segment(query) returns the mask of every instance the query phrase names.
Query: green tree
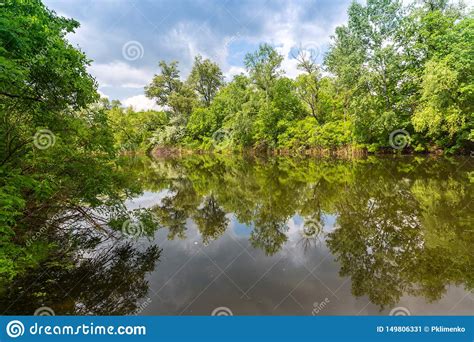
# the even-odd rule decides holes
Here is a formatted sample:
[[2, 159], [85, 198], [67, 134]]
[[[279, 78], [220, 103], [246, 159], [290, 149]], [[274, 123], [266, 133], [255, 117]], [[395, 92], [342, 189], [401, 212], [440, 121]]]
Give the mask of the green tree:
[[193, 66], [188, 81], [192, 87], [199, 95], [200, 99], [204, 106], [208, 107], [219, 89], [223, 84], [223, 75], [219, 66], [215, 63], [208, 59], [204, 59], [199, 55], [195, 57]]
[[298, 96], [309, 108], [311, 114], [316, 120], [321, 121], [320, 113], [318, 111], [318, 106], [320, 98], [320, 92], [321, 74], [320, 69], [312, 55], [303, 49], [299, 49], [298, 53], [292, 56], [298, 61], [298, 69], [303, 70], [305, 73], [296, 77], [296, 91]]
[[244, 63], [251, 78], [258, 88], [264, 91], [268, 95], [270, 89], [276, 80], [282, 73], [280, 69], [283, 58], [273, 47], [268, 44], [261, 44], [256, 52], [245, 54]]
[[466, 149], [474, 144], [474, 136], [473, 132], [474, 126], [474, 79], [471, 71], [474, 66], [474, 50], [470, 42], [474, 32], [474, 18], [465, 18], [450, 28], [447, 34], [443, 36], [442, 41], [449, 41], [449, 45], [444, 50], [434, 54], [433, 58], [426, 63], [423, 74], [420, 89], [421, 96], [420, 103], [415, 112], [412, 121], [416, 131], [422, 133], [438, 146], [455, 150], [462, 148]]
[[[67, 238], [73, 232], [80, 234], [86, 232], [99, 235], [109, 228], [109, 223], [120, 218], [124, 221], [131, 215], [123, 205], [124, 196], [135, 192], [123, 188], [130, 183], [117, 168], [113, 137], [107, 113], [108, 107], [106, 103], [100, 103], [95, 80], [87, 71], [90, 61], [81, 51], [73, 47], [65, 38], [80, 25], [74, 20], [61, 17], [36, 0], [26, 1], [7, 0], [1, 5], [0, 16], [0, 150], [0, 285], [24, 274], [27, 269], [38, 267], [48, 256], [68, 249]], [[81, 229], [77, 229], [77, 222], [82, 222]]]
[[412, 111], [410, 107], [402, 105], [401, 99], [405, 96], [403, 84], [407, 81], [404, 77], [404, 67], [401, 62], [403, 50], [399, 35], [401, 24], [404, 14], [404, 10], [399, 1], [390, 1], [368, 0], [366, 6], [354, 2], [348, 10], [349, 18], [348, 25], [337, 28], [333, 45], [326, 58], [326, 63], [330, 72], [336, 75], [339, 83], [347, 94], [345, 105], [350, 115], [354, 117], [355, 125], [355, 135], [359, 142], [375, 143], [383, 146], [387, 144], [389, 133], [395, 129], [405, 128], [410, 125], [410, 115]]
[[113, 133], [116, 148], [125, 151], [148, 150], [151, 146], [151, 140], [154, 132], [162, 128], [168, 124], [168, 118], [165, 112], [157, 112], [151, 110], [135, 112], [132, 107], [127, 108], [123, 108], [118, 105], [119, 103], [115, 102], [107, 111], [108, 118], [110, 122]]
[[250, 86], [251, 82], [249, 78], [241, 75], [235, 77], [232, 81], [225, 86], [221, 88], [211, 104], [210, 110], [217, 119], [218, 124], [217, 127], [221, 127], [228, 132], [227, 138], [232, 140], [233, 146], [251, 146], [254, 140], [254, 118], [256, 114], [255, 105], [255, 97], [259, 95], [250, 90]]
[[161, 73], [154, 76], [152, 81], [149, 85], [145, 87], [145, 92], [146, 96], [152, 99], [155, 99], [156, 103], [161, 106], [169, 106], [169, 97], [174, 93], [179, 92], [182, 86], [179, 73], [178, 65], [178, 61], [173, 61], [167, 65], [166, 61], [160, 61], [159, 65]]

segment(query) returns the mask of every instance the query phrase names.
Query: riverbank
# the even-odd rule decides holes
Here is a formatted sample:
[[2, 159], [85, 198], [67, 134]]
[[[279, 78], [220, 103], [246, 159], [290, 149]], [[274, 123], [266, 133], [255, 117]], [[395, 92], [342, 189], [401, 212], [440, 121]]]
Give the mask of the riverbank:
[[[401, 151], [396, 149], [388, 148], [382, 149], [375, 151], [370, 151], [364, 147], [347, 146], [334, 149], [314, 148], [297, 150], [293, 149], [264, 149], [254, 148], [232, 149], [197, 149], [182, 147], [161, 147], [152, 148], [149, 152], [150, 156], [158, 157], [179, 156], [195, 154], [201, 155], [208, 154], [233, 154], [256, 155], [276, 155], [286, 156], [299, 155], [319, 157], [357, 158], [372, 155], [378, 156], [389, 155], [419, 155], [440, 156], [448, 154], [443, 150], [438, 148], [433, 148], [427, 151], [418, 152], [413, 150], [405, 150]], [[474, 156], [474, 151], [463, 151], [463, 153], [450, 154], [448, 155], [466, 156]]]

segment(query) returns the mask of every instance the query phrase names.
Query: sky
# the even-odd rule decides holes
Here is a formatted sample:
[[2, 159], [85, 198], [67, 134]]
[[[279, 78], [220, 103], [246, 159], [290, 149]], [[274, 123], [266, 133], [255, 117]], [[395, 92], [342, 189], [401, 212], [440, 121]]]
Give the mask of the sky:
[[351, 0], [298, 0], [294, 1], [274, 0], [193, 0], [81, 0], [45, 0], [45, 5], [59, 15], [76, 19], [81, 25], [74, 34], [68, 35], [68, 40], [74, 45], [80, 47], [92, 61], [89, 71], [98, 81], [100, 94], [111, 99], [118, 99], [126, 106], [131, 105], [138, 109], [154, 108], [154, 102], [144, 96], [144, 88], [159, 71], [158, 62], [177, 60], [183, 79], [190, 71], [194, 57], [198, 54], [216, 61], [222, 69], [227, 80], [244, 71], [243, 60], [246, 53], [255, 51], [260, 43], [266, 42], [271, 44], [285, 57], [282, 66], [288, 76], [293, 77], [297, 74], [296, 63], [290, 52], [300, 46], [309, 50], [321, 60], [336, 26], [343, 24], [347, 18], [347, 9]]
[[138, 110], [156, 108], [154, 102], [144, 96], [144, 86], [150, 83], [154, 74], [159, 73], [158, 62], [177, 60], [183, 79], [190, 71], [194, 57], [198, 54], [216, 61], [222, 69], [227, 80], [244, 71], [243, 60], [246, 53], [255, 51], [260, 43], [271, 43], [284, 57], [282, 67], [288, 77], [297, 76], [296, 61], [290, 53], [301, 47], [309, 51], [321, 61], [336, 27], [345, 23], [347, 19], [347, 8], [352, 0], [180, 0], [45, 0], [45, 5], [59, 15], [76, 19], [81, 25], [74, 34], [68, 35], [69, 42], [80, 47], [92, 61], [89, 71], [98, 81], [100, 94], [111, 99], [117, 99], [127, 106], [131, 105]]

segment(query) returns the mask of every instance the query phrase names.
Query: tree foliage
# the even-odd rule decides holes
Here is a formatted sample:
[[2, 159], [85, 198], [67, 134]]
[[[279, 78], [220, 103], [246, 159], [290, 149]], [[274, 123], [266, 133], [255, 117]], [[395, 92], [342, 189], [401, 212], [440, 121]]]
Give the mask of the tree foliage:
[[208, 59], [203, 60], [201, 56], [197, 55], [195, 58], [194, 64], [188, 80], [192, 87], [198, 94], [204, 106], [208, 107], [219, 89], [223, 84], [223, 76], [222, 72], [217, 64]]
[[80, 25], [74, 20], [64, 18], [49, 10], [39, 0], [25, 1], [8, 0], [2, 3], [0, 14], [0, 218], [0, 287], [5, 282], [23, 274], [27, 269], [38, 266], [52, 254], [68, 252], [69, 241], [83, 228], [95, 237], [107, 235], [105, 231], [111, 231], [110, 221], [122, 222], [131, 215], [122, 204], [127, 194], [134, 193], [133, 180], [127, 181], [116, 165], [116, 152], [108, 114], [109, 108], [99, 101], [95, 80], [87, 71], [90, 60], [65, 39], [66, 34], [73, 32]]
[[[388, 149], [397, 152], [391, 141], [393, 132], [402, 131], [408, 135], [405, 151], [412, 152], [428, 151], [432, 149], [466, 153], [473, 149], [473, 86], [472, 13], [466, 13], [461, 6], [451, 4], [446, 1], [428, 1], [405, 6], [399, 0], [369, 0], [364, 4], [355, 2], [348, 8], [348, 24], [337, 27], [323, 65], [318, 64], [312, 52], [300, 47], [289, 56], [296, 60], [301, 73], [294, 79], [286, 78], [281, 67], [283, 57], [269, 44], [261, 44], [255, 52], [246, 54], [244, 62], [247, 74], [238, 75], [224, 85], [221, 70], [214, 62], [197, 55], [190, 75], [186, 81], [180, 80], [176, 61], [169, 64], [160, 61], [161, 72], [146, 89], [147, 96], [156, 99], [158, 104], [168, 106], [171, 114], [181, 113], [180, 119], [175, 119], [166, 130], [160, 130], [162, 139], [154, 139], [167, 144], [206, 149], [249, 148], [258, 150], [287, 149], [319, 149], [364, 148], [371, 152]], [[170, 87], [169, 83], [177, 83], [178, 87]]]

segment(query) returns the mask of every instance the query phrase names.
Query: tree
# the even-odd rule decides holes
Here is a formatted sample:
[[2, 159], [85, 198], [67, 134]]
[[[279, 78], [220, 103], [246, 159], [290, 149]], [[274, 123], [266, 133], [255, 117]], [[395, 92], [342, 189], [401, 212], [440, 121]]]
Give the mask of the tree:
[[404, 75], [405, 65], [401, 63], [403, 51], [403, 45], [399, 38], [399, 34], [404, 11], [399, 0], [389, 1], [368, 0], [366, 6], [354, 2], [349, 9], [349, 20], [348, 25], [337, 28], [332, 47], [326, 58], [327, 69], [337, 76], [337, 81], [347, 95], [344, 99], [346, 111], [355, 118], [355, 134], [358, 141], [383, 145], [387, 144], [389, 133], [398, 128], [404, 128], [410, 125], [409, 119], [412, 109], [401, 101], [406, 94], [404, 85], [407, 79]]
[[416, 131], [422, 133], [429, 139], [441, 147], [449, 148], [453, 151], [463, 148], [467, 149], [474, 144], [474, 125], [472, 113], [474, 112], [474, 79], [471, 71], [474, 66], [474, 50], [470, 41], [474, 33], [474, 19], [466, 18], [453, 25], [441, 38], [437, 39], [438, 43], [446, 46], [443, 51], [433, 52], [433, 56], [426, 64], [421, 79], [420, 91], [421, 97], [419, 104], [413, 116], [412, 121]]
[[271, 91], [271, 101], [266, 97], [260, 96], [256, 105], [257, 109], [257, 116], [255, 120], [255, 137], [257, 144], [262, 148], [273, 147], [277, 146], [278, 136], [288, 129], [296, 119], [301, 119], [304, 115], [304, 110], [301, 102], [296, 94], [294, 81], [286, 77], [282, 77], [274, 81]]
[[309, 107], [310, 113], [316, 120], [321, 121], [321, 118], [318, 112], [318, 108], [320, 84], [319, 75], [303, 74], [297, 77], [296, 82], [296, 92], [299, 98]]
[[211, 137], [212, 133], [216, 131], [218, 126], [217, 123], [217, 119], [214, 115], [214, 112], [209, 110], [208, 108], [196, 108], [192, 113], [187, 123], [187, 133], [189, 137], [195, 140], [201, 140], [205, 137]]
[[201, 101], [206, 107], [210, 106], [211, 102], [219, 89], [223, 84], [223, 75], [221, 70], [217, 64], [208, 59], [203, 60], [201, 55], [195, 57], [193, 68], [189, 76], [188, 82], [191, 86], [199, 95]]
[[164, 61], [160, 61], [159, 65], [161, 69], [161, 73], [155, 76], [150, 84], [145, 87], [145, 92], [148, 97], [156, 100], [157, 104], [166, 107], [170, 117], [167, 125], [159, 127], [152, 136], [150, 140], [152, 145], [167, 145], [171, 144], [175, 145], [181, 142], [185, 136], [185, 132], [187, 121], [197, 103], [197, 97], [195, 92], [189, 82], [185, 83], [180, 80], [178, 66], [178, 62], [174, 61], [168, 64]]
[[283, 57], [270, 45], [265, 43], [260, 45], [258, 50], [256, 52], [245, 54], [244, 63], [253, 81], [259, 89], [263, 90], [268, 95], [271, 87], [275, 81], [281, 74], [280, 68]]
[[173, 114], [175, 118], [175, 122], [179, 125], [185, 125], [188, 119], [191, 114], [193, 109], [197, 104], [197, 98], [195, 93], [192, 88], [188, 84], [184, 84], [179, 90], [171, 93], [168, 100], [168, 104], [171, 109]]
[[153, 133], [168, 124], [168, 118], [165, 112], [159, 112], [150, 110], [146, 111], [135, 111], [130, 107], [125, 109], [119, 106], [113, 104], [111, 108], [106, 111], [111, 124], [116, 148], [127, 152], [141, 150], [148, 150], [150, 147], [150, 141]]
[[[266, 151], [277, 147], [303, 149], [309, 148], [340, 149], [350, 146], [374, 152], [393, 146], [393, 133], [404, 131], [410, 143], [404, 146], [407, 151], [423, 151], [431, 146], [443, 148], [447, 152], [470, 151], [474, 139], [472, 111], [472, 50], [469, 45], [472, 18], [464, 14], [461, 5], [452, 5], [444, 0], [429, 0], [403, 7], [401, 0], [369, 0], [364, 4], [354, 2], [348, 7], [348, 24], [337, 27], [323, 66], [318, 65], [313, 55], [302, 48], [291, 52], [303, 73], [294, 80], [284, 77], [281, 68], [283, 57], [270, 44], [261, 44], [258, 50], [245, 56], [244, 63], [249, 76], [240, 75], [227, 85], [223, 85], [221, 69], [212, 61], [196, 56], [190, 76], [185, 83], [180, 83], [177, 71], [172, 78], [182, 85], [173, 90], [164, 86], [164, 75], [174, 75], [169, 70], [156, 77], [159, 91], [154, 95], [164, 95], [160, 101], [168, 107], [171, 119], [167, 127], [156, 132], [154, 141], [185, 145], [192, 148], [211, 148], [211, 137], [218, 131], [224, 132], [223, 148], [249, 148]], [[146, 89], [151, 96], [152, 84]]]
[[159, 66], [161, 70], [161, 74], [154, 75], [152, 82], [147, 86], [145, 88], [145, 92], [146, 96], [152, 99], [155, 99], [157, 104], [161, 106], [169, 106], [169, 97], [174, 93], [178, 92], [182, 87], [182, 83], [180, 79], [178, 67], [178, 61], [173, 61], [168, 64], [163, 60], [159, 62]]
[[316, 120], [321, 121], [320, 115], [317, 110], [319, 99], [321, 75], [320, 69], [312, 55], [300, 47], [297, 54], [293, 54], [293, 56], [298, 62], [298, 69], [303, 70], [305, 73], [297, 77], [296, 82], [296, 91], [299, 98], [309, 107], [311, 114]]
[[37, 267], [52, 254], [69, 253], [67, 241], [87, 232], [99, 240], [114, 218], [120, 217], [124, 220], [132, 214], [123, 205], [124, 194], [134, 194], [130, 188], [124, 189], [130, 184], [118, 169], [113, 136], [107, 114], [108, 109], [114, 106], [100, 101], [95, 80], [87, 71], [90, 62], [84, 53], [72, 46], [65, 38], [80, 25], [75, 20], [63, 18], [48, 9], [39, 1], [15, 1], [9, 0], [2, 3], [0, 16], [0, 137], [0, 288], [6, 282], [23, 275], [27, 270]]
[[[107, 183], [93, 190], [88, 186], [92, 184], [89, 172], [97, 172], [97, 165], [111, 157], [111, 141], [103, 111], [99, 108], [90, 108], [89, 104], [97, 100], [96, 81], [86, 72], [89, 61], [85, 55], [66, 41], [65, 35], [73, 32], [80, 25], [77, 21], [60, 17], [48, 9], [39, 1], [5, 1], [0, 12], [0, 93], [0, 208], [0, 284], [22, 273], [26, 268], [34, 266], [52, 249], [47, 243], [39, 241], [29, 246], [24, 246], [28, 235], [44, 226], [48, 220], [64, 208], [64, 203], [57, 203], [57, 198], [65, 198], [68, 193], [72, 211], [80, 197], [89, 202], [107, 187]], [[95, 174], [97, 182], [110, 169]]]

